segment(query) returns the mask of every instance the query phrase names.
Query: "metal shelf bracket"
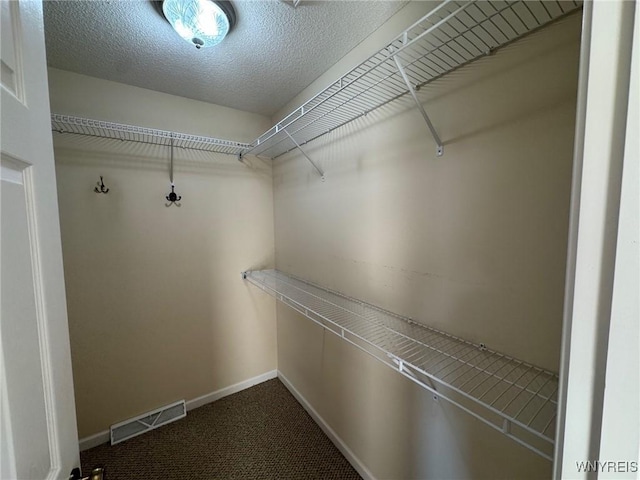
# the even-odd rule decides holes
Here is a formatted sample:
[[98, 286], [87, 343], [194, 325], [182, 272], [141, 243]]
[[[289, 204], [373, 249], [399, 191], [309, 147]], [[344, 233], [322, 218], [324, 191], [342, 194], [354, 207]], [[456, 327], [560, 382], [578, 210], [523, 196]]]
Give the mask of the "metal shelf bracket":
[[299, 144], [286, 129], [282, 129], [285, 133], [294, 144], [300, 151], [303, 155], [311, 164], [314, 167], [321, 177], [321, 181], [325, 181], [325, 176], [323, 171], [307, 154]]
[[[415, 89], [411, 83], [399, 58], [394, 52], [393, 48], [389, 47], [389, 51], [404, 82], [418, 109], [425, 121], [437, 145], [436, 153], [439, 157], [443, 155], [444, 151], [443, 144], [434, 126], [424, 108], [418, 98]], [[406, 32], [403, 41], [406, 43]]]

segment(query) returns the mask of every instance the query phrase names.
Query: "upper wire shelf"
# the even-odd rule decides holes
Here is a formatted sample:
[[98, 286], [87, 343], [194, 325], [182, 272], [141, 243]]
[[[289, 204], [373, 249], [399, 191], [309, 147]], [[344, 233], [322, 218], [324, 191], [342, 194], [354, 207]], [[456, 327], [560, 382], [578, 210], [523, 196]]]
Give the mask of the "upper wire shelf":
[[408, 93], [407, 85], [398, 69], [397, 60], [406, 72], [408, 80], [415, 90], [442, 76], [580, 8], [583, 1], [558, 0], [478, 1], [446, 0], [399, 35], [388, 45], [344, 75], [284, 118], [252, 143], [246, 153], [274, 158], [346, 124]]
[[238, 155], [249, 147], [249, 144], [214, 138], [154, 129], [138, 126], [94, 120], [75, 116], [51, 114], [52, 131], [63, 133], [70, 133], [96, 137], [107, 138], [158, 145], [171, 146], [173, 141], [173, 147], [199, 150], [234, 155]]
[[[287, 116], [251, 143], [245, 143], [57, 114], [52, 114], [52, 130], [56, 131], [169, 146], [173, 138], [175, 147], [193, 149], [242, 156], [250, 154], [274, 158], [303, 145], [409, 93], [415, 96], [415, 92], [429, 83], [481, 57], [581, 8], [583, 0], [502, 0], [498, 1], [462, 0], [445, 0], [399, 35], [388, 45], [341, 77]], [[438, 155], [442, 155], [442, 145], [436, 131], [424, 110], [418, 105], [438, 145]], [[303, 152], [322, 177], [324, 172]]]
[[435, 394], [434, 399], [443, 398], [529, 449], [548, 459], [552, 460], [557, 408], [558, 378], [556, 374], [488, 349], [415, 322], [409, 319], [275, 270], [243, 272], [243, 277], [295, 310], [391, 367], [411, 380]]

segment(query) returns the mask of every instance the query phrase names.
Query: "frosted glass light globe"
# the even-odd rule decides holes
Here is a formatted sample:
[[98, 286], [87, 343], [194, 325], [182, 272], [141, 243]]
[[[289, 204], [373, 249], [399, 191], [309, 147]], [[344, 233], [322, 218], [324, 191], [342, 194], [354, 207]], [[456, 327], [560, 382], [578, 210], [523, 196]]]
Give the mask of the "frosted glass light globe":
[[212, 0], [164, 0], [162, 7], [163, 13], [171, 25], [182, 38], [190, 43], [194, 44], [197, 48], [214, 46], [222, 41], [230, 29], [230, 21], [224, 11]]

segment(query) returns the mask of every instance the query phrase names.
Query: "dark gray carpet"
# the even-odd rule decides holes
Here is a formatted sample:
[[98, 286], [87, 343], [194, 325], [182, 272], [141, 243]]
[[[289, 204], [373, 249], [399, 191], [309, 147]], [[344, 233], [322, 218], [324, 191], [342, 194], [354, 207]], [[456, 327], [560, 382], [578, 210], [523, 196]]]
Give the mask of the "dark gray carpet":
[[81, 453], [83, 472], [90, 472], [94, 466], [105, 467], [105, 480], [200, 479], [360, 479], [358, 474], [302, 407], [278, 379], [273, 379], [189, 412], [185, 418], [113, 446], [105, 444]]

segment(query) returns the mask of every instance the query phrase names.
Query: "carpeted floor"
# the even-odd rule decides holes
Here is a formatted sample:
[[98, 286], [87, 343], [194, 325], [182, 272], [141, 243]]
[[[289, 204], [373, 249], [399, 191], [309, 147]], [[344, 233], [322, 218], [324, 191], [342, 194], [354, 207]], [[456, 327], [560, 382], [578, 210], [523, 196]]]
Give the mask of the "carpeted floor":
[[105, 480], [238, 479], [360, 479], [359, 475], [286, 388], [277, 378], [188, 412], [186, 418], [113, 446], [105, 444], [81, 453], [83, 472], [90, 472], [94, 466], [105, 467]]

